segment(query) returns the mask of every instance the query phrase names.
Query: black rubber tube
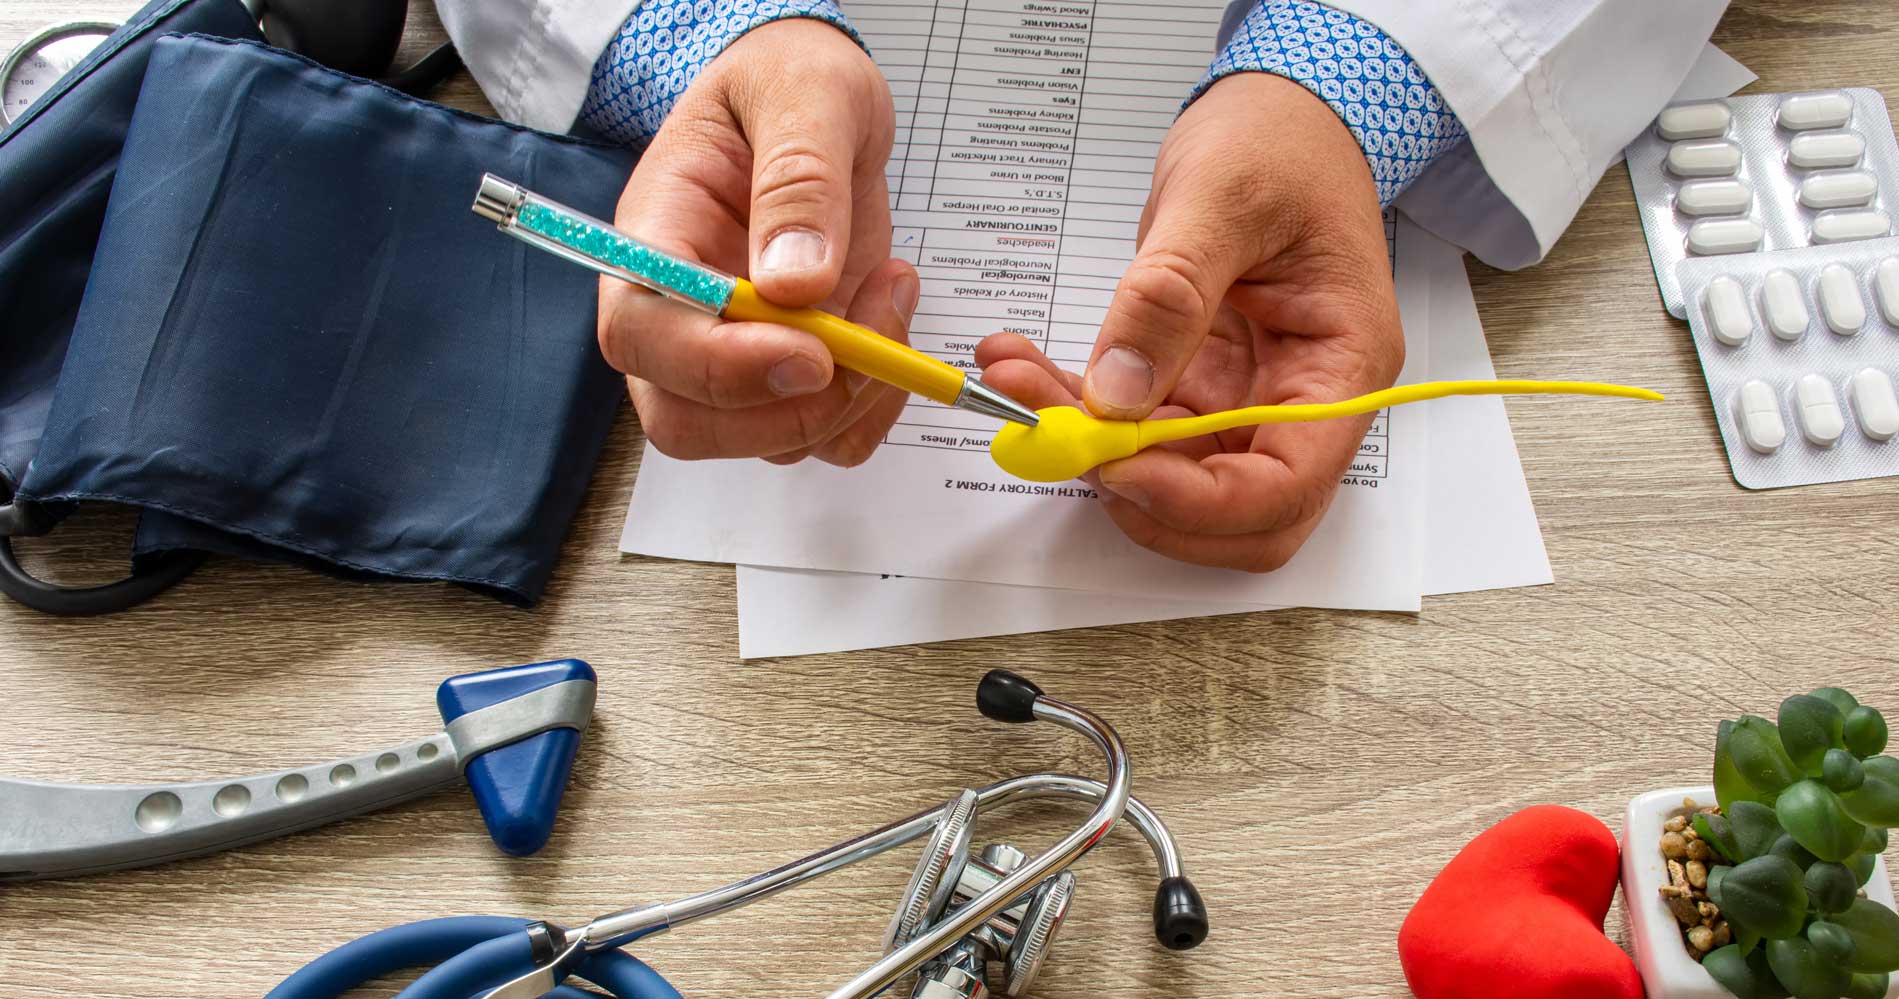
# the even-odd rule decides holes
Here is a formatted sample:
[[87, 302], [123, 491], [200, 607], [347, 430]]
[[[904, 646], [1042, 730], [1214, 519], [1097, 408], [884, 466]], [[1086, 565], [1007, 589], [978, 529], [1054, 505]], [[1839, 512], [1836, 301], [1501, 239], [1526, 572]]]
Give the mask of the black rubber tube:
[[451, 41], [441, 45], [407, 68], [379, 82], [413, 96], [423, 97], [463, 67], [463, 63]]
[[[170, 552], [145, 560], [127, 579], [92, 587], [68, 587], [44, 581], [28, 573], [20, 564], [13, 550], [11, 537], [0, 536], [0, 593], [29, 608], [56, 616], [75, 617], [96, 616], [120, 612], [142, 604], [185, 579], [207, 560], [206, 553], [192, 551]], [[12, 503], [14, 484], [0, 474], [0, 507]]]

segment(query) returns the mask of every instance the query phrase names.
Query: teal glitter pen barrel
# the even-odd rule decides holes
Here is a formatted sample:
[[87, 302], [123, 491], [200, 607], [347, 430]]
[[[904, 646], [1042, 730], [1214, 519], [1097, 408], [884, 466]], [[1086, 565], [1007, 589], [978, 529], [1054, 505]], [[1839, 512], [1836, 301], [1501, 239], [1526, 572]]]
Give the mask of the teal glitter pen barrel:
[[839, 365], [948, 406], [1030, 426], [1039, 422], [1037, 413], [983, 383], [979, 377], [871, 329], [815, 308], [786, 308], [766, 300], [750, 282], [650, 246], [608, 224], [493, 175], [483, 176], [472, 211], [496, 224], [501, 231], [539, 249], [599, 272], [637, 285], [704, 312], [736, 321], [770, 322], [800, 330], [820, 339]]
[[604, 222], [544, 198], [493, 175], [484, 175], [474, 206], [474, 212], [497, 223], [502, 230], [533, 245], [604, 274], [625, 280], [714, 315], [724, 312], [736, 285], [735, 277], [667, 253], [633, 239]]

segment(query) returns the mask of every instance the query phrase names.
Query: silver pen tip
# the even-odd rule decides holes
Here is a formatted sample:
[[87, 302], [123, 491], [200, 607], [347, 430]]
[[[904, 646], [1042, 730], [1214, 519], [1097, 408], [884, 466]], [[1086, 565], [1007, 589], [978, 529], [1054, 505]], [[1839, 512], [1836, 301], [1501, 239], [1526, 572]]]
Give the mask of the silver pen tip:
[[957, 407], [1033, 427], [1039, 425], [1039, 416], [1033, 411], [984, 383], [975, 375], [966, 375], [961, 393], [956, 402]]

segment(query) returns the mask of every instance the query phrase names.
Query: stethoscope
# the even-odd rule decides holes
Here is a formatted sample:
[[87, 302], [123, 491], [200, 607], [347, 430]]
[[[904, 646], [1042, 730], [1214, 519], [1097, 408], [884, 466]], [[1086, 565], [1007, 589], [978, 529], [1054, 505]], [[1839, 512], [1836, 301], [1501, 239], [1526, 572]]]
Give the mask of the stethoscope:
[[[1177, 845], [1159, 817], [1132, 797], [1127, 749], [1109, 724], [1085, 709], [1048, 697], [1028, 679], [995, 669], [978, 685], [977, 703], [984, 716], [1003, 722], [1049, 721], [1089, 737], [1106, 755], [1107, 781], [1057, 774], [1025, 775], [1001, 781], [770, 871], [674, 901], [627, 908], [571, 929], [550, 922], [497, 917], [450, 917], [393, 927], [355, 940], [315, 960], [280, 984], [265, 999], [329, 999], [371, 980], [408, 968], [432, 966], [396, 999], [585, 999], [592, 994], [562, 983], [572, 976], [622, 999], [680, 999], [677, 990], [623, 948], [635, 941], [751, 904], [796, 885], [927, 836], [926, 847], [885, 936], [885, 955], [829, 995], [828, 999], [868, 999], [916, 972], [916, 999], [980, 999], [987, 994], [985, 973], [990, 963], [1001, 963], [1004, 994], [1018, 997], [1030, 988], [1068, 911], [1075, 876], [1067, 870], [1125, 815], [1149, 843], [1161, 874], [1152, 916], [1156, 937], [1167, 949], [1184, 950], [1200, 944], [1209, 929], [1205, 904], [1183, 870]], [[977, 816], [1009, 803], [1051, 797], [1093, 802], [1093, 814], [1052, 848], [1033, 858], [998, 844], [970, 855]]]

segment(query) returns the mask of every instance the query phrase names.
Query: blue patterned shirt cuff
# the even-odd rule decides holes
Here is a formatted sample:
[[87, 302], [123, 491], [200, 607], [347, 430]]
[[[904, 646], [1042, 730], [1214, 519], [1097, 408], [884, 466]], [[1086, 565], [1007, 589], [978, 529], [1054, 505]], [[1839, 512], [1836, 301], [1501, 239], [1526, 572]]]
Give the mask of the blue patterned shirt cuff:
[[724, 49], [751, 29], [785, 18], [810, 18], [825, 21], [846, 32], [860, 47], [863, 43], [833, 0], [644, 0], [597, 60], [578, 120], [610, 140], [639, 148], [651, 141], [686, 88]]
[[1410, 56], [1372, 23], [1308, 0], [1260, 0], [1242, 21], [1187, 101], [1191, 103], [1216, 81], [1235, 72], [1261, 71], [1296, 81], [1330, 105], [1354, 135], [1371, 167], [1381, 205], [1388, 205], [1440, 155], [1466, 138], [1466, 130]]

